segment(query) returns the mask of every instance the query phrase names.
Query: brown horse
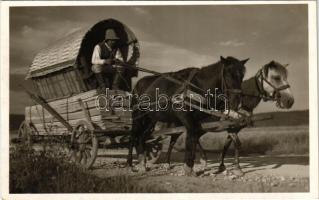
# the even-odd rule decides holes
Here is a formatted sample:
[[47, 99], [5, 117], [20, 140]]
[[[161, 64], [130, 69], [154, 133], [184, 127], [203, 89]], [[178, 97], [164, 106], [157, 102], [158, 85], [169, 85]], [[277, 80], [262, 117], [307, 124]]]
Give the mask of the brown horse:
[[[272, 101], [276, 102], [276, 106], [282, 109], [288, 109], [292, 107], [294, 103], [294, 98], [290, 89], [289, 84], [287, 80], [288, 76], [287, 65], [283, 65], [274, 61], [272, 61], [261, 68], [255, 76], [247, 80], [243, 81], [242, 86], [242, 96], [240, 112], [249, 117], [253, 115], [253, 110], [257, 107], [261, 100], [268, 101]], [[220, 164], [218, 169], [215, 173], [223, 172], [226, 168], [224, 164], [224, 158], [227, 151], [232, 142], [234, 142], [235, 150], [235, 166], [239, 174], [237, 175], [242, 175], [243, 173], [240, 168], [239, 161], [239, 151], [241, 144], [238, 135], [241, 129], [245, 127], [245, 126], [229, 130], [228, 129], [229, 134], [227, 138], [222, 152], [220, 158]]]
[[[196, 92], [203, 95], [209, 90], [214, 91], [216, 87], [219, 94], [224, 94], [228, 97], [229, 109], [237, 111], [240, 100], [238, 93], [228, 92], [234, 89], [240, 90], [241, 85], [246, 69], [244, 65], [248, 59], [241, 61], [232, 57], [223, 58], [222, 56], [220, 61], [214, 64], [209, 65], [200, 69], [196, 68], [189, 68], [170, 73], [166, 73], [161, 76], [154, 75], [142, 78], [137, 83], [133, 91], [133, 97], [138, 97], [147, 96], [150, 102], [157, 102], [157, 95], [158, 89], [169, 99], [175, 95], [185, 91], [185, 85], [178, 84], [164, 77], [170, 77], [184, 83], [190, 82], [187, 86]], [[157, 106], [163, 108], [163, 105], [158, 105], [150, 106], [147, 111], [140, 109], [134, 109], [132, 113], [133, 123], [131, 137], [131, 144], [129, 148], [128, 163], [132, 167], [132, 150], [135, 145], [140, 163], [139, 169], [146, 170], [145, 147], [145, 142], [150, 136], [157, 121], [172, 123], [185, 126], [187, 131], [185, 159], [185, 165], [184, 169], [186, 175], [194, 175], [192, 169], [194, 164], [196, 145], [198, 139], [204, 132], [201, 126], [200, 120], [208, 117], [207, 114], [203, 113], [198, 110], [180, 110], [172, 109], [173, 101], [166, 101], [165, 110], [158, 110]], [[215, 102], [211, 100], [215, 109], [220, 110], [224, 109], [225, 102], [221, 100]], [[141, 99], [133, 98], [132, 105], [137, 105]]]
[[[291, 108], [294, 102], [294, 98], [291, 92], [290, 87], [287, 80], [288, 74], [286, 67], [289, 65], [283, 65], [275, 61], [271, 61], [260, 69], [255, 76], [247, 80], [243, 81], [241, 88], [242, 92], [241, 106], [238, 112], [247, 117], [251, 117], [254, 109], [257, 107], [261, 100], [268, 101], [275, 101], [277, 106], [280, 108], [284, 108], [288, 109]], [[224, 164], [224, 158], [226, 153], [232, 142], [234, 142], [235, 148], [235, 168], [239, 174], [243, 174], [240, 168], [239, 161], [239, 149], [241, 144], [238, 135], [241, 129], [246, 126], [241, 126], [243, 127], [238, 127], [227, 130], [229, 134], [227, 138], [222, 152], [220, 158], [220, 164], [218, 169], [215, 173], [223, 172], [226, 168]], [[170, 157], [172, 149], [177, 140], [180, 135], [173, 135], [171, 139], [167, 154], [166, 161], [170, 164]], [[202, 159], [206, 164], [207, 157], [198, 140], [198, 145]]]

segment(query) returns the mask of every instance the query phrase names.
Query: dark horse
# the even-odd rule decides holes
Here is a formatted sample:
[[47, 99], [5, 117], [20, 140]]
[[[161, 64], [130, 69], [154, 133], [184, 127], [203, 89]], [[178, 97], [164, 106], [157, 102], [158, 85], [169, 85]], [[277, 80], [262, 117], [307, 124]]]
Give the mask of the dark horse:
[[[229, 110], [237, 110], [240, 100], [238, 93], [228, 92], [233, 89], [239, 90], [246, 70], [245, 65], [248, 59], [241, 61], [233, 57], [222, 58], [222, 56], [220, 61], [214, 64], [209, 65], [200, 69], [196, 68], [187, 68], [176, 72], [166, 73], [162, 75], [147, 76], [138, 81], [133, 91], [132, 105], [138, 105], [140, 101], [147, 100], [151, 102], [155, 102], [156, 106], [151, 106], [146, 109], [134, 109], [132, 114], [133, 122], [131, 137], [131, 143], [129, 148], [128, 163], [132, 167], [132, 150], [135, 145], [139, 161], [141, 170], [146, 170], [145, 146], [145, 142], [150, 136], [157, 121], [172, 123], [176, 125], [182, 125], [186, 127], [187, 133], [185, 159], [185, 165], [184, 169], [186, 175], [193, 175], [192, 169], [194, 164], [196, 145], [199, 137], [205, 132], [201, 126], [200, 120], [208, 117], [207, 114], [203, 113], [198, 110], [184, 109], [181, 110], [173, 109], [172, 97], [177, 94], [183, 93], [187, 87], [196, 92], [203, 95], [209, 90], [213, 91], [218, 87], [218, 94], [226, 94]], [[215, 101], [209, 100], [213, 102], [215, 109], [220, 110], [225, 109], [225, 102], [221, 100]], [[164, 94], [169, 100], [165, 102], [164, 107], [158, 99], [158, 92]], [[170, 77], [181, 82], [186, 83], [182, 85], [170, 80], [166, 77]], [[141, 97], [145, 98], [142, 100]]]
[[[278, 108], [291, 108], [294, 102], [294, 98], [291, 92], [290, 87], [287, 80], [288, 73], [286, 67], [289, 65], [283, 65], [275, 61], [271, 61], [260, 69], [255, 76], [254, 76], [242, 82], [242, 93], [241, 104], [238, 112], [245, 116], [250, 117], [252, 116], [254, 110], [262, 100], [265, 101], [275, 101]], [[238, 134], [242, 128], [247, 126], [242, 126], [227, 130], [229, 134], [227, 138], [222, 152], [220, 156], [220, 164], [218, 169], [215, 173], [223, 172], [226, 168], [224, 164], [224, 157], [232, 142], [234, 143], [235, 149], [235, 170], [240, 176], [244, 173], [240, 170], [239, 159], [239, 151], [241, 144], [239, 139]], [[169, 164], [170, 161], [170, 155], [173, 147], [179, 135], [175, 136], [172, 136], [166, 159]], [[198, 145], [202, 158], [206, 162], [207, 159], [205, 153], [202, 148], [198, 140]]]

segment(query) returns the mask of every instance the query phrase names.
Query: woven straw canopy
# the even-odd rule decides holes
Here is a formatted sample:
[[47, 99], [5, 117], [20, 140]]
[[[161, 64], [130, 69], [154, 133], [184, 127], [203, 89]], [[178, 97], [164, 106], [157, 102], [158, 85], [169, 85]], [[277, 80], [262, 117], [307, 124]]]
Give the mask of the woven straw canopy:
[[70, 34], [64, 38], [57, 41], [52, 45], [40, 51], [35, 57], [29, 69], [26, 79], [42, 76], [67, 68], [72, 67], [82, 67], [91, 63], [91, 58], [93, 51], [95, 45], [104, 40], [105, 35], [105, 31], [110, 28], [114, 29], [119, 38], [121, 42], [120, 47], [124, 59], [127, 59], [128, 51], [128, 44], [134, 43], [138, 42], [135, 36], [131, 30], [126, 26], [122, 23], [116, 20], [112, 19], [108, 19], [99, 22], [92, 27], [88, 30], [79, 30]]

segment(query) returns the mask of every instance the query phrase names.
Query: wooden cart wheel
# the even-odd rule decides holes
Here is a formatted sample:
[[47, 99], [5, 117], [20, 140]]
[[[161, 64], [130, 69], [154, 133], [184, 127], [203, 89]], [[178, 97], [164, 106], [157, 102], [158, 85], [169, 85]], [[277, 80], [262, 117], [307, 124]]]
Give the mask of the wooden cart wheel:
[[162, 152], [163, 145], [157, 138], [156, 140], [150, 143], [146, 144], [146, 147], [147, 163], [154, 164], [158, 161]]
[[24, 120], [20, 125], [18, 131], [18, 137], [19, 139], [22, 143], [27, 145], [30, 146], [32, 145], [32, 142], [33, 136], [37, 134], [38, 133], [36, 129], [33, 124], [29, 123]]
[[98, 146], [98, 139], [93, 133], [94, 128], [92, 124], [84, 120], [80, 120], [75, 126], [71, 136], [71, 138], [70, 159], [76, 163], [88, 169], [93, 165], [97, 156]]

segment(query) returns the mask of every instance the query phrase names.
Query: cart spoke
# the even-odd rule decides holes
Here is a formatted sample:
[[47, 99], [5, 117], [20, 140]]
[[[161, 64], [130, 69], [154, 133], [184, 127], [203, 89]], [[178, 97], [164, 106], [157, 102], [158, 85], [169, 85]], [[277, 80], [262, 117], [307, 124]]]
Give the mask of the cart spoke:
[[82, 153], [81, 151], [82, 158], [81, 163], [82, 165], [86, 165], [87, 161], [87, 156], [85, 151], [83, 151]]
[[76, 162], [76, 158], [77, 156], [75, 151], [72, 151], [70, 157], [72, 162]]
[[76, 163], [80, 164], [86, 168], [90, 168], [93, 164], [97, 155], [98, 145], [97, 137], [96, 139], [92, 134], [93, 126], [88, 122], [84, 120], [80, 120], [75, 127], [75, 131], [73, 131], [72, 136], [74, 138], [73, 143], [74, 141], [74, 145], [72, 145], [73, 149], [76, 153]]
[[91, 159], [91, 155], [90, 151], [86, 150], [85, 152], [87, 156], [87, 158]]
[[85, 149], [87, 150], [85, 151], [92, 151], [92, 149], [93, 147], [89, 145], [87, 145]]
[[76, 153], [76, 160], [75, 161], [76, 163], [80, 163], [82, 159], [82, 153], [83, 152], [79, 151], [77, 152]]

